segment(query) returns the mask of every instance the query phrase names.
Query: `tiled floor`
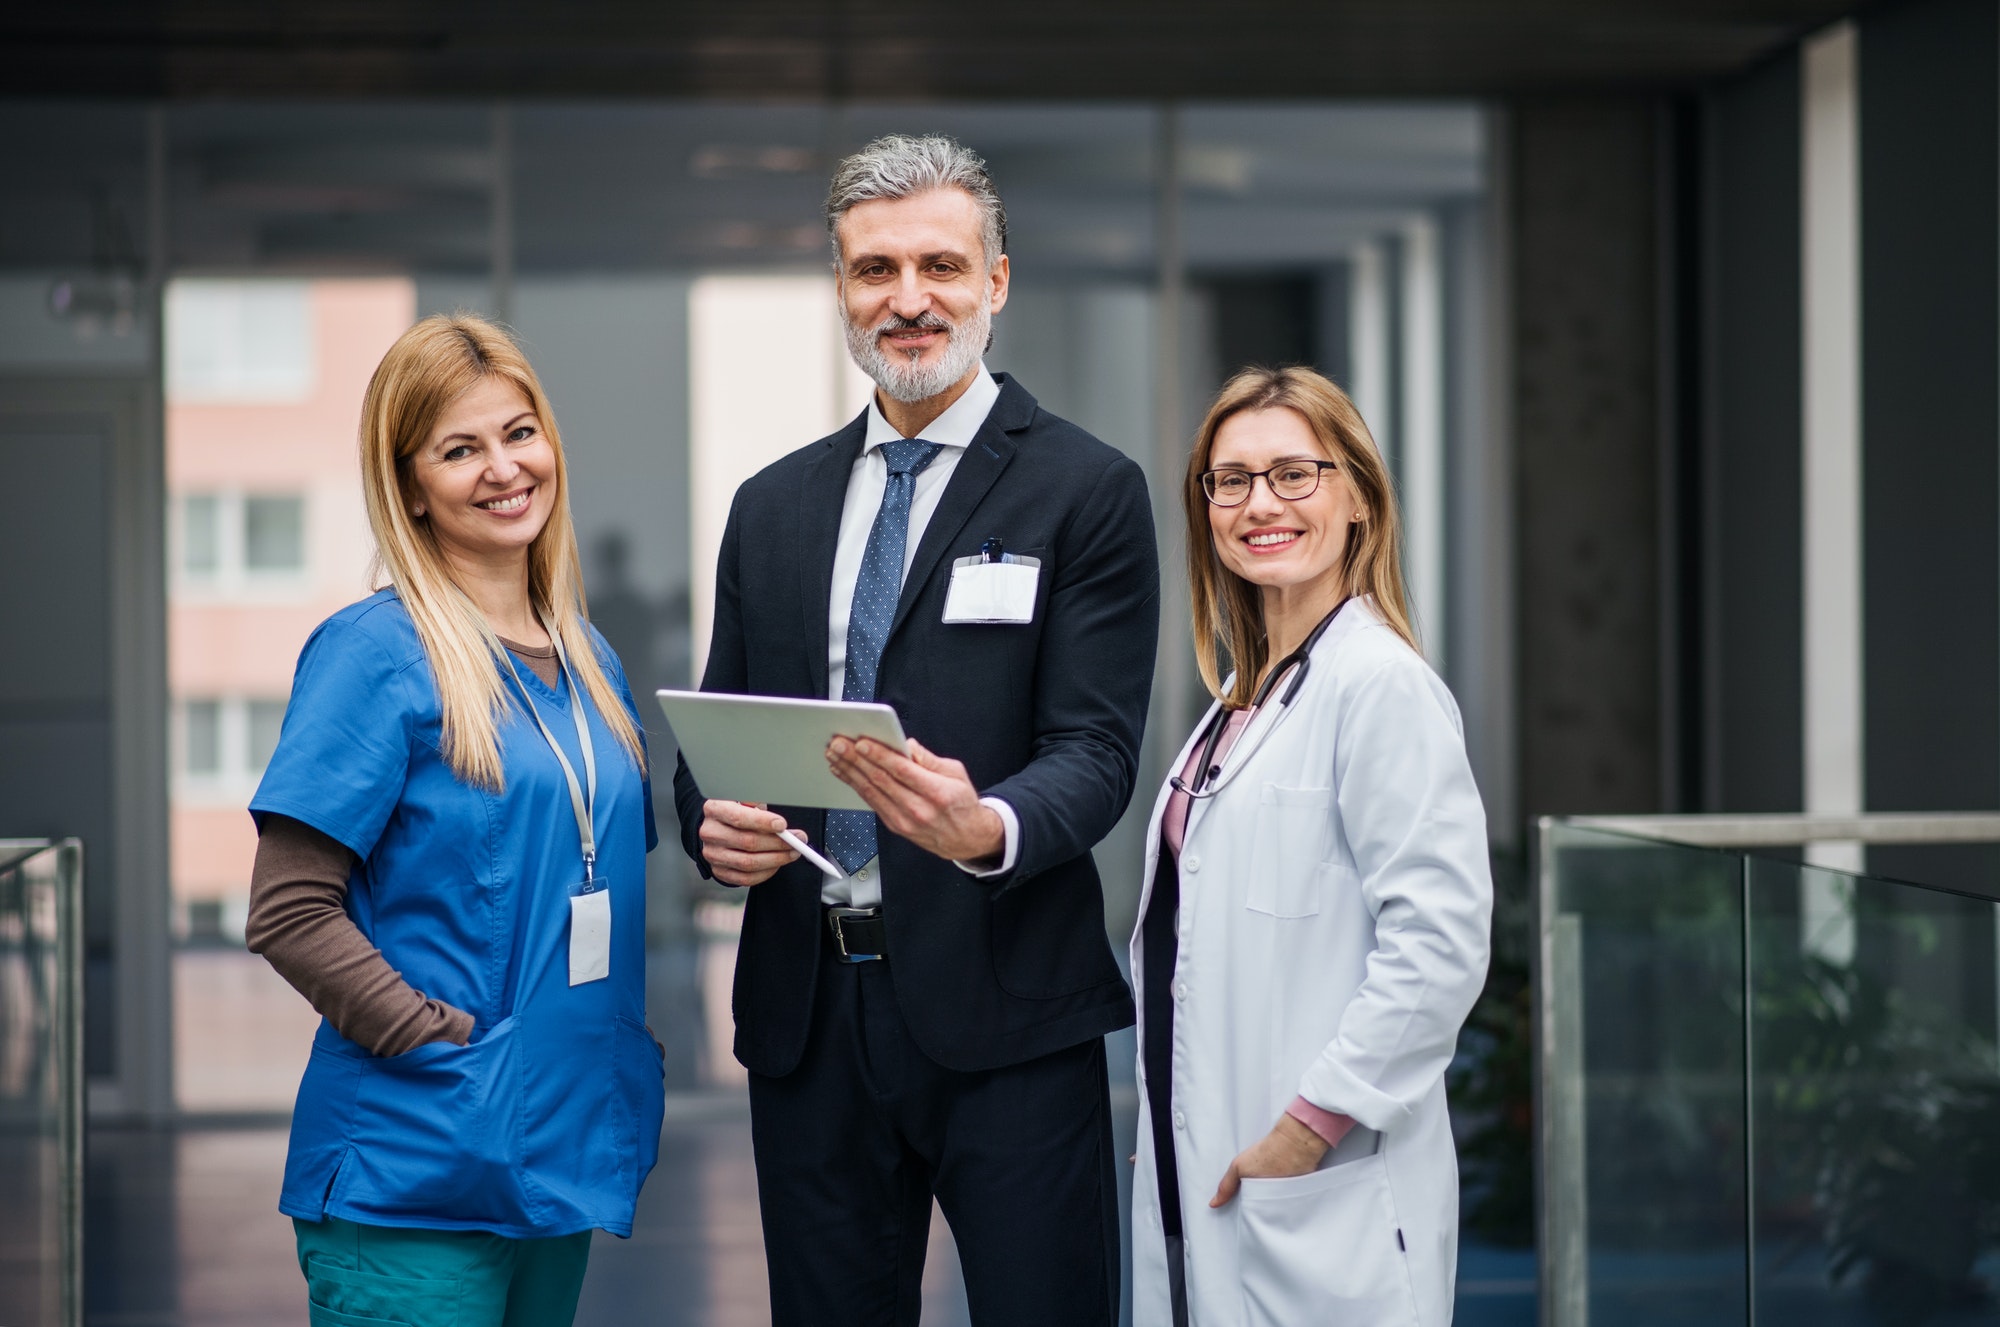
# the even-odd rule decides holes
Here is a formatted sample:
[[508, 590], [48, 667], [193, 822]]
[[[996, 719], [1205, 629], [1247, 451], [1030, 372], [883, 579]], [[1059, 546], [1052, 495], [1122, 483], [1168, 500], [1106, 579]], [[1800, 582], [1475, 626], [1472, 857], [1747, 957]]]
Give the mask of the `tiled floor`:
[[[672, 1092], [659, 1160], [642, 1196], [633, 1239], [598, 1236], [578, 1320], [581, 1327], [750, 1327], [768, 1322], [767, 1288], [742, 1077], [727, 1048], [726, 985], [732, 939], [718, 930], [706, 942], [648, 956], [648, 1003], [657, 1033], [670, 1045], [670, 1081], [693, 1090]], [[283, 1127], [96, 1130], [90, 1141], [86, 1242], [89, 1327], [306, 1327], [304, 1289], [294, 1259], [290, 1223], [274, 1210], [287, 1139]], [[315, 1016], [261, 961], [239, 951], [186, 951], [176, 957], [177, 1058], [183, 1107], [267, 1119], [289, 1108]], [[1535, 1309], [1533, 1253], [1466, 1247], [1462, 1252], [1457, 1327], [1531, 1327]], [[934, 1216], [926, 1277], [924, 1327], [958, 1327], [969, 1322], [954, 1247], [942, 1219]], [[1128, 1077], [1134, 1046], [1129, 1031], [1111, 1038], [1110, 1062], [1126, 1081], [1115, 1092], [1119, 1155], [1131, 1153], [1136, 1098]]]
[[[293, 1257], [290, 1223], [274, 1210], [285, 1146], [282, 1128], [174, 1131], [104, 1130], [92, 1138], [88, 1294], [90, 1327], [306, 1327], [304, 1288]], [[633, 1239], [597, 1236], [578, 1327], [749, 1327], [768, 1322], [767, 1293], [746, 1116], [740, 1097], [681, 1105], [663, 1134], [660, 1164], [646, 1186]], [[941, 1220], [934, 1220], [924, 1308], [925, 1327], [957, 1327], [968, 1322], [953, 1246]]]
[[173, 954], [176, 1090], [181, 1109], [194, 1112], [289, 1112], [321, 1018], [263, 959], [239, 949], [186, 948]]
[[[671, 1082], [712, 1087], [672, 1093], [658, 1166], [645, 1187], [631, 1240], [598, 1235], [578, 1322], [584, 1327], [646, 1323], [669, 1327], [737, 1327], [769, 1322], [767, 1290], [741, 1071], [728, 1053], [727, 986], [735, 939], [718, 924], [702, 943], [648, 954], [648, 998], [656, 1033], [669, 1042]], [[91, 1138], [88, 1322], [98, 1327], [305, 1327], [304, 1288], [293, 1257], [290, 1223], [275, 1210], [287, 1136], [282, 1128], [191, 1128], [178, 1131], [102, 1130]], [[177, 1091], [184, 1109], [253, 1117], [288, 1112], [318, 1016], [260, 959], [236, 949], [186, 949], [175, 954]], [[956, 1253], [941, 1217], [934, 1214], [923, 1322], [948, 1327], [968, 1322]]]
[[[286, 1133], [274, 1127], [166, 1131], [100, 1130], [91, 1139], [88, 1205], [89, 1327], [306, 1327], [303, 1285], [294, 1262], [290, 1224], [275, 1211]], [[660, 1161], [644, 1190], [633, 1239], [598, 1236], [578, 1320], [579, 1327], [755, 1327], [768, 1322], [767, 1293], [747, 1120], [741, 1097], [677, 1097], [662, 1137]], [[1462, 1251], [1457, 1327], [1531, 1327], [1535, 1317], [1533, 1253], [1467, 1246]], [[943, 1221], [935, 1216], [926, 1275], [924, 1327], [961, 1327], [969, 1323], [954, 1249]], [[1124, 1124], [1118, 1143], [1130, 1151], [1130, 1124]]]

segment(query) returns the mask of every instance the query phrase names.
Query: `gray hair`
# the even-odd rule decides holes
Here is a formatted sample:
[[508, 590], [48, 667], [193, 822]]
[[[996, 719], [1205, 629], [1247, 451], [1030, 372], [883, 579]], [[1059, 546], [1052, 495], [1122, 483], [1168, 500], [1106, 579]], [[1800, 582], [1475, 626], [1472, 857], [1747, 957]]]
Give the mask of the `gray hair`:
[[956, 188], [969, 195], [982, 212], [982, 237], [986, 264], [990, 269], [1006, 251], [1007, 225], [1004, 206], [982, 158], [954, 139], [944, 135], [913, 136], [895, 134], [879, 137], [837, 164], [824, 208], [836, 262], [840, 259], [839, 222], [849, 209], [862, 202], [901, 199], [939, 188]]

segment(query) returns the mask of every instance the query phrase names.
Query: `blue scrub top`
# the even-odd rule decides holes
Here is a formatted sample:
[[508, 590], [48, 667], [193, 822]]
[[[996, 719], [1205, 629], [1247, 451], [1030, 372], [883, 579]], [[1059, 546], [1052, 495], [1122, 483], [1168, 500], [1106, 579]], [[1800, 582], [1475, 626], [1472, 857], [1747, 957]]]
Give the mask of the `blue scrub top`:
[[[281, 813], [317, 828], [357, 853], [345, 904], [356, 924], [413, 987], [474, 1016], [471, 1044], [430, 1043], [394, 1057], [378, 1057], [321, 1023], [298, 1095], [280, 1204], [285, 1215], [316, 1221], [329, 1215], [371, 1225], [486, 1231], [513, 1238], [549, 1237], [598, 1228], [627, 1237], [639, 1188], [656, 1160], [663, 1107], [663, 1064], [644, 1012], [644, 855], [657, 845], [649, 783], [586, 697], [547, 687], [526, 666], [518, 669], [528, 694], [582, 778], [583, 762], [569, 706], [584, 704], [598, 760], [597, 875], [608, 881], [613, 913], [610, 977], [575, 987], [568, 985], [569, 889], [583, 877], [574, 812], [561, 768], [515, 690], [498, 729], [506, 786], [499, 794], [459, 781], [439, 752], [441, 713], [434, 677], [410, 617], [390, 588], [322, 622], [302, 651], [279, 742], [250, 808], [254, 816]], [[600, 660], [638, 723], [629, 687], [614, 653], [592, 629]]]

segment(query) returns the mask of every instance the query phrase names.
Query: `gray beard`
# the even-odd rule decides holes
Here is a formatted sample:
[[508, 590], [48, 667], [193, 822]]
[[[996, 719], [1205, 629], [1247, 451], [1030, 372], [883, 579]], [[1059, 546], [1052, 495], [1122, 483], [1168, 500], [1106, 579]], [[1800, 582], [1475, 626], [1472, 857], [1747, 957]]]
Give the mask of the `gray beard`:
[[[952, 324], [933, 312], [911, 321], [892, 315], [865, 329], [843, 318], [847, 347], [854, 362], [889, 398], [908, 405], [943, 394], [967, 376], [981, 359], [991, 333], [991, 292], [982, 297], [979, 307], [960, 324]], [[948, 331], [948, 345], [938, 360], [928, 366], [913, 361], [910, 356], [884, 352], [879, 338], [884, 331], [909, 326], [939, 327]]]

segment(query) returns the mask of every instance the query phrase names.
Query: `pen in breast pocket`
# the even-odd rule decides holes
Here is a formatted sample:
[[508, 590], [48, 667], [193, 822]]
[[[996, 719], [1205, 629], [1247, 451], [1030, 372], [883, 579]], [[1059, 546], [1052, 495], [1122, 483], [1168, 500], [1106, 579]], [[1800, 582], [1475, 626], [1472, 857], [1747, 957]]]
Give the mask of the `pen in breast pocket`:
[[827, 858], [821, 855], [808, 845], [803, 835], [792, 829], [779, 831], [778, 836], [794, 847], [803, 857], [829, 875], [842, 879], [846, 878], [843, 870]]
[[1004, 550], [1003, 541], [998, 537], [989, 537], [983, 541], [980, 547], [980, 560], [985, 563], [998, 563], [1004, 561]]

